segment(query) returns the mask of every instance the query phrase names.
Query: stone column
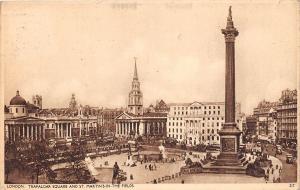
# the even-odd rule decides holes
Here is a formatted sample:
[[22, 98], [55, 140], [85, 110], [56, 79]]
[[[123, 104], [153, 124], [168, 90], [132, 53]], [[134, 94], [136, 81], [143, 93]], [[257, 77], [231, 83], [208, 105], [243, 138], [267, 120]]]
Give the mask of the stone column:
[[225, 122], [220, 131], [219, 131], [221, 147], [221, 151], [219, 156], [215, 164], [220, 166], [233, 165], [240, 165], [237, 153], [237, 149], [239, 145], [239, 138], [241, 131], [236, 127], [235, 118], [235, 45], [235, 38], [239, 33], [234, 26], [232, 19], [231, 6], [229, 9], [229, 14], [227, 18], [227, 24], [226, 29], [222, 29], [222, 34], [224, 34], [225, 40], [226, 49], [226, 53], [225, 80]]
[[30, 128], [29, 130], [29, 126], [30, 125], [26, 124], [26, 138], [29, 139], [29, 132]]
[[22, 125], [22, 131], [23, 129], [22, 135], [23, 139], [27, 138], [25, 136], [25, 124]]
[[60, 138], [60, 125], [61, 124], [57, 123], [57, 138]]
[[71, 123], [69, 123], [68, 129], [70, 130], [68, 132], [70, 133], [68, 134], [70, 138], [71, 136]]
[[38, 124], [36, 125], [35, 126], [35, 136], [36, 134], [35, 139], [38, 140], [38, 130], [39, 124]]
[[237, 30], [234, 27], [231, 14], [231, 8], [230, 11], [229, 15], [227, 19], [227, 24], [226, 29], [222, 29], [222, 34], [224, 34], [226, 47], [226, 58], [225, 77], [225, 123], [234, 123], [235, 121], [235, 37], [239, 34]]
[[8, 126], [8, 140], [11, 141], [11, 129], [10, 125], [6, 125]]
[[124, 122], [122, 122], [123, 129], [123, 133], [125, 136], [127, 132], [126, 131], [126, 123]]

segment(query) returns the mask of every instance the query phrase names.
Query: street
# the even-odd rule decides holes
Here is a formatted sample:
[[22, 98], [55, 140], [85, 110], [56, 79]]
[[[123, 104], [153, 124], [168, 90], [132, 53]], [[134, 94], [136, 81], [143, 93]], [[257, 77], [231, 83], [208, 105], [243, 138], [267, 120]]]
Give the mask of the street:
[[[281, 183], [296, 183], [297, 181], [297, 165], [291, 164], [287, 164], [286, 161], [286, 154], [287, 154], [284, 150], [282, 154], [283, 155], [276, 155], [276, 156], [282, 163], [283, 169], [282, 167], [281, 179]], [[275, 156], [276, 148], [269, 144], [267, 144], [266, 147], [266, 149], [270, 155]]]

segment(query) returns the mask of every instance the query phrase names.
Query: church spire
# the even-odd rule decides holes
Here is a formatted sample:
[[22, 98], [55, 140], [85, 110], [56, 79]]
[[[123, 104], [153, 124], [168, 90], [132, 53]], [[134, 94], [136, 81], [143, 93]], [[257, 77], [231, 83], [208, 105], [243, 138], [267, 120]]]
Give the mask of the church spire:
[[136, 59], [138, 58], [134, 57], [135, 62], [134, 75], [133, 79], [139, 80], [138, 79], [137, 68], [136, 63]]

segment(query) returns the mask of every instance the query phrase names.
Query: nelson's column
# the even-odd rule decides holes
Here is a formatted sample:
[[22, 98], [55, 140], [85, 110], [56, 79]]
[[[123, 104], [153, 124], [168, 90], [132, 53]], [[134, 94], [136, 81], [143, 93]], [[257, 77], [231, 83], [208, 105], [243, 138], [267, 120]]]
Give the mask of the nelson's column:
[[239, 146], [239, 142], [241, 131], [237, 127], [235, 121], [235, 39], [239, 33], [234, 26], [232, 18], [231, 5], [229, 8], [229, 13], [227, 19], [227, 24], [226, 28], [221, 30], [224, 35], [225, 39], [226, 49], [226, 56], [225, 79], [225, 122], [220, 131], [219, 130], [221, 149], [220, 154], [214, 164], [216, 166], [243, 166], [244, 159], [238, 154]]

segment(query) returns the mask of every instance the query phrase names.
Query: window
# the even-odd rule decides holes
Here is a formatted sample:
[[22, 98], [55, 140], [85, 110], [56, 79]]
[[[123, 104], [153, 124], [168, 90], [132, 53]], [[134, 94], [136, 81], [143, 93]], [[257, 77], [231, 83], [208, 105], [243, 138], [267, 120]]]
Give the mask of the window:
[[214, 136], [212, 136], [212, 140], [214, 140]]
[[178, 129], [176, 129], [176, 133], [178, 133]]
[[18, 113], [18, 108], [16, 108], [16, 113]]
[[182, 139], [182, 135], [180, 135], [180, 139]]
[[207, 133], [210, 133], [210, 129], [207, 129]]
[[206, 114], [206, 111], [204, 111], [204, 114]]
[[210, 136], [207, 136], [207, 139], [210, 140]]
[[180, 129], [180, 133], [182, 133], [182, 129]]

